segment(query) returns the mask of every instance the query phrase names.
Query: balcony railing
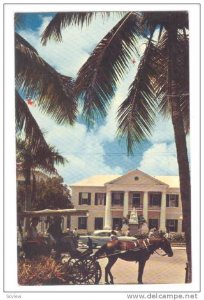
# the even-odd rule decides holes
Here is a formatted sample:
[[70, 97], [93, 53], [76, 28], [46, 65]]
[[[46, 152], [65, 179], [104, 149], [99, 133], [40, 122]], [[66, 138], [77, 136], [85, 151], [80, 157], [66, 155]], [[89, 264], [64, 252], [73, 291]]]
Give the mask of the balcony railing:
[[149, 210], [154, 209], [158, 209], [156, 210], [161, 209], [161, 206], [159, 205], [148, 205], [148, 209], [151, 209]]
[[133, 208], [138, 209], [142, 209], [143, 208], [143, 204], [141, 203], [139, 204], [130, 204], [129, 207], [133, 209]]

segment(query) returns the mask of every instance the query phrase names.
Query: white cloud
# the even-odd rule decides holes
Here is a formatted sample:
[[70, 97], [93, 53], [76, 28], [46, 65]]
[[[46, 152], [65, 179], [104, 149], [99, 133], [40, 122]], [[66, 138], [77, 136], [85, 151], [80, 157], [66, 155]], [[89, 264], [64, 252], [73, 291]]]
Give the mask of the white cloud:
[[140, 162], [139, 169], [140, 169], [145, 172], [152, 175], [178, 175], [178, 167], [175, 148], [175, 144], [173, 143], [168, 144], [166, 143], [161, 143], [159, 144], [153, 144], [148, 150], [144, 152], [142, 161]]
[[[140, 163], [139, 168], [144, 171], [152, 175], [178, 175], [178, 167], [176, 149], [175, 143], [174, 132], [172, 123], [171, 118], [167, 119], [163, 118], [164, 117], [158, 115], [156, 120], [157, 120], [154, 128], [153, 133], [149, 140], [152, 144], [150, 148], [143, 153], [143, 157]], [[190, 138], [191, 137], [187, 136], [186, 140], [188, 152], [190, 154]], [[190, 162], [190, 155], [189, 159]]]
[[55, 146], [62, 155], [67, 158], [69, 162], [64, 166], [58, 166], [57, 168], [59, 173], [64, 179], [66, 183], [70, 184], [79, 180], [83, 178], [97, 174], [123, 174], [121, 166], [112, 167], [106, 164], [105, 159], [105, 154], [104, 145], [105, 139], [100, 137], [97, 130], [87, 131], [86, 126], [82, 124], [77, 123], [73, 126], [59, 126], [52, 120], [48, 117], [39, 112], [38, 108], [32, 106], [31, 111], [32, 113], [37, 120], [41, 129], [43, 127], [47, 133], [45, 136], [48, 143]]
[[[178, 165], [177, 158], [175, 141], [174, 136], [173, 126], [170, 119], [166, 120], [161, 117], [159, 117], [153, 132], [153, 134], [150, 139], [152, 145], [149, 149], [144, 152], [142, 160], [138, 168], [152, 175], [178, 175]], [[189, 164], [190, 162], [190, 138], [191, 137], [187, 136], [186, 140], [189, 157]]]
[[156, 118], [156, 120], [152, 136], [150, 138], [150, 142], [153, 143], [157, 143], [170, 142], [174, 141], [174, 134], [172, 122], [170, 118], [168, 119], [163, 118], [163, 117], [158, 115]]
[[106, 120], [105, 124], [99, 128], [98, 133], [98, 138], [101, 140], [105, 140], [110, 142], [114, 141], [118, 125], [117, 118], [116, 119], [118, 109], [121, 103], [125, 100], [128, 95], [128, 91], [129, 87], [133, 80], [135, 75], [135, 71], [136, 65], [135, 68], [131, 68], [129, 72], [129, 73], [118, 87], [117, 91], [111, 102], [111, 104]]

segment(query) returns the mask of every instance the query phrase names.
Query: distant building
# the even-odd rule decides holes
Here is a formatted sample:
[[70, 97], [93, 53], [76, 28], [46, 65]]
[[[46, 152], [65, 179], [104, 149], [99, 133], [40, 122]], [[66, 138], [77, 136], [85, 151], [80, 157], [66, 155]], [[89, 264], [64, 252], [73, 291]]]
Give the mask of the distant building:
[[122, 175], [99, 175], [88, 178], [71, 185], [72, 193], [72, 202], [76, 209], [85, 208], [89, 210], [88, 216], [78, 217], [74, 215], [71, 219], [71, 228], [77, 227], [81, 233], [86, 233], [98, 229], [109, 229], [122, 226], [122, 220], [130, 215], [131, 210], [135, 207], [139, 216], [143, 215], [148, 224], [149, 228], [156, 227], [161, 230], [166, 231], [167, 228], [172, 232], [182, 233], [182, 211], [180, 195], [179, 180], [179, 176], [151, 176], [139, 170], [134, 170]]

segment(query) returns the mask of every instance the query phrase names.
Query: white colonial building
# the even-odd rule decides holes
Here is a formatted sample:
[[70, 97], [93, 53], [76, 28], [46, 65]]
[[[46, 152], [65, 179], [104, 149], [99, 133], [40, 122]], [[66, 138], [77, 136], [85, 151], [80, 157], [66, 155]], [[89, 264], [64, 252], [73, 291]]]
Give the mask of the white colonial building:
[[179, 176], [157, 176], [153, 177], [139, 170], [134, 170], [122, 175], [100, 175], [91, 177], [71, 185], [72, 193], [72, 201], [76, 209], [86, 208], [89, 212], [87, 216], [80, 217], [74, 216], [71, 219], [71, 228], [77, 227], [80, 233], [92, 232], [97, 229], [109, 229], [121, 226], [123, 218], [128, 216], [133, 208], [136, 208], [138, 216], [142, 215], [148, 223], [149, 228], [156, 227], [164, 231], [168, 228], [170, 231], [182, 233], [182, 210], [180, 197], [179, 180]]

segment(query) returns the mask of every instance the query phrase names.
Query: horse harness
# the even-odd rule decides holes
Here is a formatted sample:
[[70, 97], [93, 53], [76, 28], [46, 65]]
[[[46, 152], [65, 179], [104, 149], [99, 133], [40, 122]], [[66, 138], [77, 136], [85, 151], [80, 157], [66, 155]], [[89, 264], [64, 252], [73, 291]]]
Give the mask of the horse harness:
[[154, 245], [151, 243], [149, 238], [145, 238], [147, 239], [137, 239], [139, 240], [129, 242], [117, 240], [113, 240], [109, 242], [108, 243], [107, 245], [110, 250], [114, 248], [117, 245], [120, 247], [113, 252], [114, 253], [109, 253], [108, 255], [100, 257], [100, 258], [118, 255], [118, 254], [122, 254], [130, 251], [133, 252], [135, 252], [145, 250], [150, 253], [153, 254], [154, 252], [160, 256], [165, 256], [168, 254], [161, 254], [156, 251], [156, 249], [152, 249], [151, 251], [150, 247]]

